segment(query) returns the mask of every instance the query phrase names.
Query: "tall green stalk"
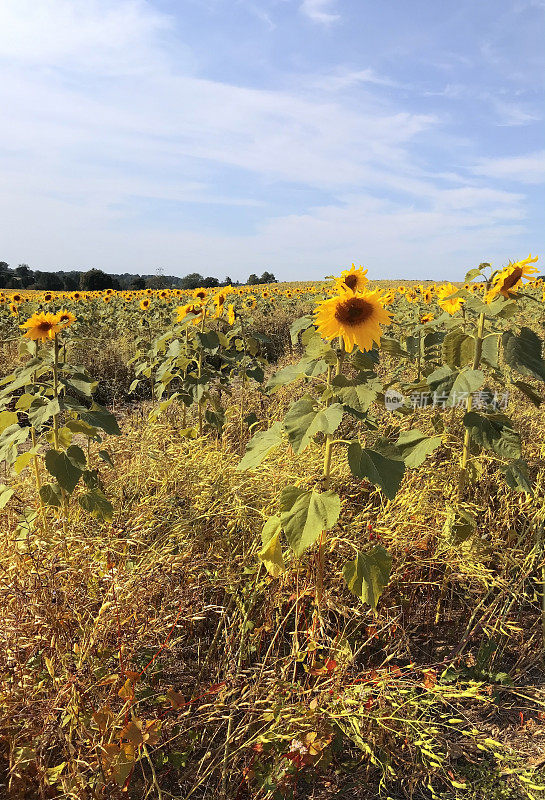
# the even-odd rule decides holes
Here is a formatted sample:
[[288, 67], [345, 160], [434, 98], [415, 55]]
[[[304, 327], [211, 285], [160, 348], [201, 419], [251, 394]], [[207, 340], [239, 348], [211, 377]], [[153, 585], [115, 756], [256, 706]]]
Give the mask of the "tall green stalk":
[[[319, 538], [317, 566], [316, 603], [318, 616], [320, 616], [321, 603], [323, 594], [323, 583], [325, 552], [325, 543], [326, 532], [322, 531]], [[332, 449], [334, 441], [333, 434], [327, 434], [325, 444], [323, 468], [323, 483], [324, 489], [329, 490], [330, 480]], [[341, 337], [340, 342], [340, 348], [337, 354], [337, 358], [335, 372], [336, 377], [341, 374], [345, 355], [344, 342]], [[333, 370], [332, 365], [328, 366], [327, 375], [326, 392], [331, 388]], [[326, 398], [326, 408], [331, 404], [331, 397]]]
[[[464, 435], [461, 462], [461, 467], [458, 485], [458, 498], [460, 498], [467, 482], [467, 465], [469, 457], [470, 445], [470, 433], [469, 428], [466, 428]], [[483, 310], [479, 316], [475, 341], [474, 356], [472, 366], [472, 370], [476, 370], [480, 367], [484, 334], [485, 317], [485, 313]], [[472, 411], [472, 396], [469, 392], [466, 402], [466, 413]]]

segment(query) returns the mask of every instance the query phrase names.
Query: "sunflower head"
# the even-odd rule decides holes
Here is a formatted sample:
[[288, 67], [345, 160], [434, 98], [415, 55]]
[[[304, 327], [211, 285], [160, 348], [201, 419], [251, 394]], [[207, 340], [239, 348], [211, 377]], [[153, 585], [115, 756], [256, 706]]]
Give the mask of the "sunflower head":
[[33, 340], [39, 340], [44, 342], [48, 339], [53, 339], [58, 332], [63, 328], [57, 316], [50, 313], [38, 312], [34, 314], [19, 327], [26, 330], [24, 336]]
[[338, 289], [343, 286], [353, 291], [363, 291], [368, 283], [368, 279], [366, 276], [368, 270], [363, 270], [363, 266], [356, 267], [353, 262], [350, 269], [341, 272], [341, 278], [337, 281], [336, 288]]
[[228, 324], [232, 326], [234, 324], [236, 316], [233, 304], [229, 304], [228, 307]]
[[206, 298], [208, 294], [207, 290], [204, 288], [198, 288], [193, 291], [192, 296], [197, 300], [201, 302], [203, 302]]
[[62, 328], [68, 327], [74, 322], [76, 321], [76, 316], [66, 309], [63, 309], [58, 312], [56, 316], [58, 321]]
[[491, 302], [500, 294], [507, 299], [519, 288], [523, 280], [530, 282], [535, 281], [535, 275], [539, 271], [534, 265], [538, 257], [532, 258], [531, 253], [528, 258], [517, 262], [511, 262], [494, 277], [492, 287], [489, 289], [484, 298], [487, 303]]
[[316, 309], [316, 325], [323, 338], [331, 340], [337, 337], [342, 337], [347, 352], [351, 352], [355, 344], [362, 350], [370, 350], [374, 342], [379, 343], [381, 334], [380, 324], [388, 325], [390, 321], [390, 314], [384, 308], [379, 291], [369, 292], [356, 292], [346, 289], [337, 296], [319, 303]]
[[427, 313], [429, 314], [425, 314], [420, 317], [420, 323], [423, 324], [430, 322], [434, 319], [434, 315], [431, 313]]
[[460, 309], [464, 302], [463, 297], [453, 297], [458, 291], [457, 287], [450, 283], [448, 283], [436, 288], [437, 301], [441, 308], [451, 315], [455, 313]]
[[146, 297], [141, 300], [139, 305], [141, 310], [145, 311], [149, 309], [151, 301], [150, 298]]

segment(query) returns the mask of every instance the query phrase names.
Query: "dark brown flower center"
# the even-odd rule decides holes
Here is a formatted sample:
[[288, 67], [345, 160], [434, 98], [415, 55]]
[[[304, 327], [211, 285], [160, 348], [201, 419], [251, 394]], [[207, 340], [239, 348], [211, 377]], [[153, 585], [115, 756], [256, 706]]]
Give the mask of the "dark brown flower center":
[[504, 279], [502, 286], [502, 290], [508, 290], [514, 286], [519, 281], [523, 274], [522, 268], [517, 267], [511, 274]]
[[362, 298], [353, 297], [337, 305], [335, 313], [335, 319], [342, 324], [349, 327], [358, 325], [368, 320], [373, 315], [373, 305]]
[[38, 330], [39, 330], [43, 332], [47, 332], [52, 328], [52, 324], [50, 322], [46, 321], [40, 321], [37, 326]]
[[344, 281], [344, 282], [349, 288], [353, 290], [357, 287], [358, 281], [358, 276], [355, 274], [351, 274], [347, 276], [346, 277]]

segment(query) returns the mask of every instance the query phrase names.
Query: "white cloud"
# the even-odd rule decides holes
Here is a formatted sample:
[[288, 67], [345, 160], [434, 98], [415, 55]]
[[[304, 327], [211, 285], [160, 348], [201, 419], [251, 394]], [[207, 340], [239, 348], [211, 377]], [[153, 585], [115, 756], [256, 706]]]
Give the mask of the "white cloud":
[[334, 0], [303, 0], [301, 7], [301, 11], [314, 22], [321, 24], [328, 25], [332, 24], [340, 19], [340, 15], [330, 9], [334, 4]]
[[545, 183], [545, 150], [529, 154], [504, 158], [482, 159], [472, 170], [474, 174], [503, 181], [510, 181], [528, 184], [538, 184]]
[[353, 88], [362, 84], [369, 84], [381, 86], [397, 86], [396, 82], [384, 76], [379, 75], [371, 67], [363, 70], [354, 70], [340, 69], [320, 77], [314, 80], [314, 87], [324, 91], [335, 92]]
[[142, 70], [149, 56], [155, 63], [161, 51], [154, 46], [172, 27], [172, 18], [156, 11], [147, 0], [120, 0], [114, 3], [108, 0], [3, 0], [0, 6], [0, 57], [28, 67], [46, 65], [56, 70], [65, 68], [90, 70], [95, 75], [129, 73]]

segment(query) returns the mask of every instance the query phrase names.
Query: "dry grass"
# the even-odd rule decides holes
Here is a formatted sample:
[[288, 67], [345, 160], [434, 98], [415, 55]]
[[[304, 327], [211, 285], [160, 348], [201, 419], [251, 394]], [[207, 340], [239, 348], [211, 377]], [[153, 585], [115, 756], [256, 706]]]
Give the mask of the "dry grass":
[[[109, 443], [116, 465], [107, 482], [116, 512], [113, 526], [94, 525], [74, 505], [67, 538], [58, 525], [49, 538], [17, 526], [22, 512], [36, 504], [30, 477], [21, 479], [1, 533], [0, 601], [4, 610], [0, 664], [1, 793], [18, 798], [50, 797], [105, 798], [126, 796], [113, 779], [121, 762], [107, 759], [132, 717], [153, 732], [128, 779], [129, 797], [267, 797], [273, 787], [300, 797], [374, 797], [386, 780], [390, 797], [432, 797], [429, 785], [440, 798], [493, 796], [484, 778], [494, 773], [496, 797], [523, 797], [520, 778], [536, 781], [532, 765], [545, 741], [539, 570], [544, 557], [539, 540], [543, 503], [542, 423], [536, 412], [524, 407], [518, 415], [530, 443], [527, 456], [537, 482], [535, 498], [511, 495], [491, 469], [473, 499], [484, 535], [458, 549], [448, 549], [443, 537], [445, 487], [454, 485], [453, 456], [446, 444], [421, 469], [410, 472], [393, 503], [364, 481], [357, 486], [340, 458], [334, 463], [333, 486], [343, 500], [342, 522], [332, 533], [327, 559], [326, 608], [320, 633], [313, 624], [315, 565], [312, 555], [293, 563], [281, 579], [272, 579], [258, 566], [259, 532], [280, 488], [290, 482], [307, 482], [320, 474], [322, 446], [315, 442], [302, 459], [280, 449], [254, 474], [235, 470], [248, 435], [242, 417], [253, 408], [272, 419], [293, 399], [285, 392], [265, 401], [241, 390], [232, 397], [224, 439], [182, 439], [177, 413], [150, 423], [144, 405], [125, 415], [122, 438]], [[341, 564], [369, 540], [370, 533], [381, 538], [394, 557], [394, 572], [376, 615], [353, 599], [340, 579]], [[448, 577], [440, 625], [433, 620], [446, 573]], [[440, 676], [450, 664], [458, 670], [458, 680], [446, 683]], [[493, 639], [495, 651], [481, 664], [483, 643]], [[502, 671], [510, 674], [513, 685], [499, 683]]]

